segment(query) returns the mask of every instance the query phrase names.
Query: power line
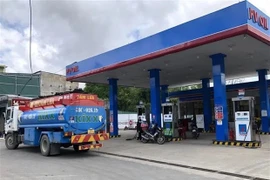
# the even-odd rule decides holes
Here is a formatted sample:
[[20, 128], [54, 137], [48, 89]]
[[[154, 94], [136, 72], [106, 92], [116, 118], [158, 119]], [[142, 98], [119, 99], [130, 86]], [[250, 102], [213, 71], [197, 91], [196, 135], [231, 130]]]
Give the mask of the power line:
[[54, 74], [56, 74], [66, 69], [66, 67], [63, 68], [53, 73]]
[[30, 68], [31, 74], [33, 73], [32, 62], [32, 0], [29, 0], [29, 27], [30, 25], [29, 30], [29, 54]]
[[32, 62], [32, 0], [29, 0], [29, 27], [30, 25], [29, 30], [29, 57], [30, 67], [31, 75], [27, 82], [26, 82], [21, 90], [18, 94], [20, 97], [20, 95], [23, 91], [27, 84], [32, 80], [33, 74], [35, 74], [38, 72], [33, 73]]

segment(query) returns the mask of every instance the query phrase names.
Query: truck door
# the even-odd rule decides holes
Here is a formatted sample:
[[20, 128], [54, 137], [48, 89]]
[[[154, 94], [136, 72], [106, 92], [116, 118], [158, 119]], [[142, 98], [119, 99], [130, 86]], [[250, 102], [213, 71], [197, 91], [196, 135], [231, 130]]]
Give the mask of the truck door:
[[6, 133], [12, 129], [12, 123], [13, 119], [12, 116], [13, 118], [12, 112], [13, 114], [12, 107], [8, 107], [6, 110], [6, 112], [4, 116], [5, 118], [5, 131]]
[[5, 109], [0, 109], [0, 138], [2, 138], [4, 134], [5, 130], [5, 120], [4, 115], [5, 117], [5, 111], [4, 113]]

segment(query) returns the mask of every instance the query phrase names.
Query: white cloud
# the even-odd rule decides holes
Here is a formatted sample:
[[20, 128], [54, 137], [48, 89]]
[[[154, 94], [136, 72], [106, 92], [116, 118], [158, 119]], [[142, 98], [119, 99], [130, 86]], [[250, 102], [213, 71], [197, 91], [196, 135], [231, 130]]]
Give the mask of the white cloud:
[[[115, 48], [134, 41], [136, 37], [129, 35], [133, 32], [137, 31], [139, 39], [161, 31], [171, 27], [217, 10], [238, 2], [238, 0], [171, 0], [162, 1], [160, 0], [150, 1], [151, 0], [139, 1], [130, 0], [122, 1], [118, 0], [104, 1], [63, 0], [59, 1], [51, 1], [33, 0], [33, 21], [34, 33], [32, 51], [33, 66], [34, 71], [43, 70], [51, 72], [56, 72], [62, 69], [59, 73], [65, 74], [64, 69], [66, 65]], [[8, 66], [8, 72], [30, 72], [28, 55], [29, 19], [29, 12], [28, 1], [16, 0], [12, 1], [4, 0], [0, 0], [0, 64], [4, 64]], [[270, 11], [268, 4], [269, 0], [251, 0], [249, 1], [269, 15]]]
[[[29, 49], [29, 30], [27, 27], [23, 32], [18, 32], [16, 29], [3, 26], [0, 22], [1, 41], [0, 39], [0, 51], [1, 55], [0, 58], [0, 62], [8, 66], [8, 72], [29, 72], [30, 70], [28, 53]], [[57, 49], [53, 47], [53, 45], [42, 43], [42, 39], [38, 39], [37, 33], [35, 32], [33, 33], [32, 50], [32, 59], [34, 60], [33, 67], [36, 71], [40, 69], [50, 71], [57, 70], [58, 67], [53, 68], [53, 62], [54, 56], [57, 56]]]

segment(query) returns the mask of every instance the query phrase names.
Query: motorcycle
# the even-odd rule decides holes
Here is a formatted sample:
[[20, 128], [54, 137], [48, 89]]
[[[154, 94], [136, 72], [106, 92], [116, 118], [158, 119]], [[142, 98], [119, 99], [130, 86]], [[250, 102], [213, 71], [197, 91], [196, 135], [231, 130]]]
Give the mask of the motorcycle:
[[[165, 143], [166, 139], [163, 133], [163, 132], [162, 128], [161, 128], [156, 125], [154, 125], [152, 129], [149, 131], [153, 131], [151, 132], [150, 132], [146, 130], [145, 129], [142, 133], [141, 140], [143, 143], [146, 143], [150, 141], [155, 142], [156, 142], [161, 145]], [[153, 132], [155, 133], [152, 133]]]
[[194, 139], [198, 139], [200, 135], [200, 134], [196, 125], [192, 124], [191, 127], [192, 136]]

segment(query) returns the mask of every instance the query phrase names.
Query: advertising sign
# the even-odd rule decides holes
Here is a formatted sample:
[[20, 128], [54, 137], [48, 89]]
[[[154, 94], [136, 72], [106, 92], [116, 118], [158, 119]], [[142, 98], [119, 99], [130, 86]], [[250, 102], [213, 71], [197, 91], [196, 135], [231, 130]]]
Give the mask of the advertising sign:
[[224, 107], [220, 105], [216, 105], [215, 108], [215, 118], [217, 121], [217, 125], [222, 125], [222, 121], [224, 117], [223, 108]]
[[253, 22], [258, 24], [260, 26], [265, 30], [268, 30], [269, 29], [268, 24], [268, 19], [265, 17], [261, 15], [255, 10], [251, 8], [248, 8], [248, 18], [253, 21]]
[[197, 114], [196, 117], [196, 121], [198, 129], [199, 128], [204, 129], [204, 115], [202, 114]]
[[261, 116], [263, 117], [267, 117], [268, 113], [267, 114], [267, 110], [261, 110]]
[[113, 112], [111, 110], [110, 115], [110, 133], [113, 133], [114, 129], [113, 128]]
[[93, 101], [97, 101], [102, 102], [98, 100], [97, 95], [89, 94], [71, 93], [71, 94], [55, 96], [46, 98], [38, 99], [30, 101], [30, 108], [36, 108], [46, 106], [51, 106], [60, 104], [64, 104], [68, 105], [73, 104], [76, 102], [84, 101], [90, 103]]
[[172, 130], [171, 128], [165, 128], [164, 131], [164, 135], [167, 136], [172, 136], [173, 135]]
[[248, 135], [247, 134], [247, 128], [246, 124], [239, 124], [239, 135], [244, 136]]
[[66, 74], [69, 75], [73, 74], [74, 73], [79, 72], [79, 66], [75, 66], [73, 67], [67, 68], [66, 70]]
[[239, 89], [238, 92], [238, 96], [244, 96], [245, 94], [245, 90], [243, 89]]

